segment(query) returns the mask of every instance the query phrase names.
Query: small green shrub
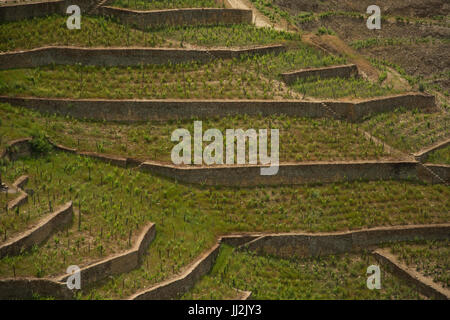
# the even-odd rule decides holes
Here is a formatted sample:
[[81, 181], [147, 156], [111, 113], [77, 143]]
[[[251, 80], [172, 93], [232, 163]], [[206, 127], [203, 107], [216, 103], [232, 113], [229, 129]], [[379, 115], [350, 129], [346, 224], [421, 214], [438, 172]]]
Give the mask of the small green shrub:
[[36, 131], [32, 133], [32, 140], [30, 141], [31, 147], [32, 152], [36, 154], [40, 154], [40, 155], [49, 153], [51, 151], [52, 147], [45, 136], [45, 134], [41, 132], [37, 131]]

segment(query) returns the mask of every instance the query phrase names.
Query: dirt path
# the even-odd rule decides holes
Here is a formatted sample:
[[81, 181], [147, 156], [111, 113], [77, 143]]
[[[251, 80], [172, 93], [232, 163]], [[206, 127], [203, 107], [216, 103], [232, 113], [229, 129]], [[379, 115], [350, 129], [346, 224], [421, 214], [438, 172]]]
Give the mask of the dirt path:
[[[319, 36], [312, 33], [304, 33], [301, 39], [306, 43], [316, 48], [329, 54], [346, 56], [350, 63], [356, 64], [361, 75], [365, 78], [374, 82], [378, 81], [380, 74], [379, 70], [372, 66], [372, 64], [361, 55], [351, 48], [342, 40], [336, 36], [332, 35], [325, 35]], [[249, 0], [227, 0], [229, 8], [246, 9], [250, 9], [253, 13], [253, 22], [258, 27], [272, 27], [277, 30], [288, 31], [286, 32], [298, 31], [297, 27], [291, 25], [286, 21], [276, 24], [271, 23], [269, 19], [256, 9]], [[388, 69], [388, 76], [385, 82], [390, 83], [395, 89], [408, 91], [412, 89], [409, 84], [394, 70]]]
[[289, 27], [286, 21], [284, 26], [277, 24], [272, 23], [267, 17], [257, 10], [249, 0], [227, 0], [229, 8], [241, 9], [252, 10], [253, 14], [253, 23], [258, 27], [268, 27], [273, 28], [280, 31], [288, 31]]

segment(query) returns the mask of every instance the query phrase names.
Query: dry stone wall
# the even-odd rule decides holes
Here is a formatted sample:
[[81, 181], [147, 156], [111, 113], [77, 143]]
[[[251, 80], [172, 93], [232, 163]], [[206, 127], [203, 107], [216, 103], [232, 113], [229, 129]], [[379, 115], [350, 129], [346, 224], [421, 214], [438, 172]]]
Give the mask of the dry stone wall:
[[269, 45], [243, 49], [194, 49], [172, 48], [90, 48], [58, 46], [51, 46], [32, 49], [28, 50], [0, 53], [0, 70], [4, 69], [21, 68], [33, 68], [52, 64], [61, 65], [73, 65], [78, 64], [100, 66], [135, 66], [143, 64], [153, 64], [180, 63], [194, 61], [207, 62], [213, 59], [229, 59], [245, 55], [262, 55], [272, 53], [276, 54], [285, 50], [284, 45]]
[[353, 76], [358, 76], [358, 71], [357, 66], [353, 64], [343, 65], [327, 67], [317, 68], [313, 68], [303, 69], [291, 72], [281, 74], [283, 79], [287, 84], [291, 84], [295, 82], [300, 79], [317, 78], [323, 79], [332, 78], [349, 78]]
[[230, 116], [246, 114], [251, 116], [280, 114], [291, 116], [314, 118], [328, 117], [347, 120], [356, 122], [376, 113], [392, 111], [400, 107], [426, 110], [435, 106], [434, 96], [416, 93], [371, 99], [359, 102], [345, 101], [315, 101], [293, 100], [158, 100], [119, 100], [97, 99], [70, 99], [50, 98], [16, 97], [0, 96], [0, 101], [36, 110], [41, 112], [54, 114], [67, 115], [80, 119], [90, 119], [110, 121], [133, 122], [140, 122], [150, 120], [190, 119], [194, 117], [204, 118], [222, 116]]
[[215, 8], [204, 8], [198, 9], [194, 8], [180, 9], [155, 10], [149, 11], [140, 11], [104, 6], [98, 9], [98, 13], [105, 16], [110, 16], [116, 18], [125, 24], [131, 25], [142, 29], [154, 27], [170, 26], [197, 25], [237, 24], [248, 24], [252, 23], [252, 10]]
[[373, 254], [380, 264], [388, 267], [391, 273], [400, 278], [404, 280], [410, 285], [414, 287], [421, 293], [426, 296], [430, 298], [444, 300], [450, 299], [450, 290], [443, 288], [434, 282], [430, 279], [426, 277], [414, 270], [404, 265], [395, 257], [391, 254], [385, 250], [381, 249], [376, 249]]
[[47, 1], [27, 3], [12, 4], [0, 6], [0, 22], [10, 22], [37, 17], [42, 17], [54, 14], [59, 14], [66, 15], [67, 7], [71, 5], [77, 5], [80, 7], [82, 14], [90, 9], [95, 1], [89, 0], [59, 0], [55, 1]]
[[209, 250], [184, 272], [175, 278], [163, 282], [155, 286], [138, 293], [129, 298], [131, 300], [161, 300], [178, 298], [189, 290], [194, 287], [195, 283], [200, 280], [200, 278], [208, 273], [211, 269], [219, 252], [220, 244], [216, 244], [213, 248]]
[[37, 297], [53, 297], [59, 299], [71, 299], [73, 295], [72, 291], [68, 289], [66, 285], [49, 279], [29, 279], [27, 278], [23, 279], [0, 279], [0, 300], [33, 299]]
[[309, 163], [280, 164], [278, 174], [264, 177], [260, 172], [261, 166], [245, 166], [237, 165], [233, 166], [207, 167], [179, 167], [150, 162], [144, 162], [140, 167], [141, 170], [172, 178], [184, 183], [229, 186], [286, 185], [316, 183], [326, 183], [346, 181], [371, 180], [404, 180], [417, 178], [416, 166], [417, 162], [401, 161], [396, 162], [382, 161], [357, 161], [353, 162]]
[[[149, 223], [141, 233], [132, 249], [124, 253], [118, 254], [82, 268], [80, 272], [81, 278], [81, 286], [85, 286], [91, 283], [104, 279], [109, 276], [116, 275], [122, 273], [128, 272], [138, 267], [142, 257], [147, 250], [149, 245], [154, 239], [156, 235], [156, 231], [155, 224]], [[58, 281], [66, 282], [69, 275], [65, 275], [58, 278]]]
[[23, 157], [30, 156], [32, 151], [30, 141], [33, 139], [30, 137], [26, 137], [28, 138], [24, 138], [15, 140], [8, 142], [8, 143], [4, 151], [0, 154], [0, 159], [7, 159], [11, 161], [13, 161]]
[[261, 254], [268, 254], [287, 258], [295, 256], [316, 256], [349, 252], [374, 247], [386, 242], [409, 241], [423, 239], [425, 240], [450, 239], [450, 224], [441, 224], [437, 225], [424, 225], [381, 227], [371, 229], [355, 231], [324, 234], [292, 233], [263, 235], [240, 247], [243, 249], [255, 251]]
[[447, 138], [446, 140], [439, 142], [416, 153], [414, 155], [417, 161], [424, 162], [426, 161], [430, 153], [444, 148], [450, 145], [450, 138]]
[[12, 256], [19, 254], [23, 250], [28, 250], [33, 246], [41, 243], [46, 240], [48, 236], [63, 226], [69, 224], [72, 220], [73, 209], [72, 202], [69, 202], [62, 206], [39, 222], [37, 226], [29, 230], [28, 230], [0, 246], [0, 259], [7, 255]]

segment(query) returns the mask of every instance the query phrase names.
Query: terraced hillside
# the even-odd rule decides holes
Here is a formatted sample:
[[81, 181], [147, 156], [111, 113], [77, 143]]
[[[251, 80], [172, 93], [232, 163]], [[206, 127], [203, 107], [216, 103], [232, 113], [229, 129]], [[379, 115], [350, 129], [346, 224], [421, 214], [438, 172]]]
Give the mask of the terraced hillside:
[[[259, 0], [245, 1], [229, 0], [123, 1], [78, 2], [82, 10], [81, 29], [67, 29], [64, 0], [50, 5], [30, 2], [2, 3], [0, 17], [9, 15], [0, 25], [0, 170], [2, 186], [0, 194], [0, 299], [448, 299], [448, 241], [450, 234], [450, 186], [447, 73], [448, 8], [439, 2], [439, 9], [429, 10], [416, 3], [385, 7], [382, 31], [365, 29], [365, 1], [349, 6], [340, 2]], [[229, 129], [242, 129], [246, 132], [277, 129], [280, 137], [271, 132], [266, 141], [274, 157], [274, 141], [280, 141], [275, 175], [260, 174], [269, 164], [263, 162], [259, 143], [259, 158], [253, 160], [250, 152], [231, 164], [215, 148], [213, 165], [197, 158], [195, 148], [207, 149], [211, 142], [202, 135], [215, 129], [224, 133]], [[178, 128], [193, 133], [199, 120], [202, 124], [201, 141], [187, 157], [190, 163], [175, 164], [172, 152], [179, 142], [171, 138]], [[368, 266], [381, 265], [382, 290], [369, 290], [366, 284]], [[426, 46], [431, 63], [422, 70], [423, 59], [406, 63], [393, 51], [423, 53]], [[66, 285], [70, 265], [80, 266], [81, 290], [70, 290]], [[231, 142], [233, 159], [241, 156]], [[392, 29], [403, 37], [387, 38]], [[251, 135], [244, 137], [244, 147], [250, 143]]]

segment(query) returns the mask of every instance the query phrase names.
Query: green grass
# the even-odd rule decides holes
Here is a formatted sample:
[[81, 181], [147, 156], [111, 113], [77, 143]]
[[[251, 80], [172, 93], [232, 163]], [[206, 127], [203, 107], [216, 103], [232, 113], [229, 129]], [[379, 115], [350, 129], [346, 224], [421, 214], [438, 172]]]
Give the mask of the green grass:
[[258, 28], [253, 25], [245, 24], [206, 26], [192, 26], [149, 28], [145, 31], [139, 30], [108, 17], [99, 17], [83, 16], [80, 30], [69, 30], [66, 25], [67, 16], [52, 15], [47, 17], [43, 17], [0, 24], [0, 51], [11, 51], [23, 49], [30, 49], [45, 46], [56, 45], [94, 47], [107, 47], [111, 46], [126, 47], [130, 46], [151, 47], [187, 47], [196, 46], [245, 47], [258, 45], [283, 44], [289, 47], [298, 46], [301, 42], [301, 35], [297, 33], [291, 33], [265, 28]]
[[52, 2], [56, 0], [5, 0], [1, 2], [0, 1], [0, 6], [8, 5], [25, 4], [39, 2]]
[[52, 65], [40, 68], [28, 69], [14, 69], [0, 71], [0, 94], [45, 97], [96, 98], [128, 99], [133, 98], [164, 99], [168, 98], [185, 99], [275, 99], [292, 98], [291, 92], [282, 84], [277, 82], [279, 73], [283, 72], [292, 68], [301, 68], [307, 66], [314, 67], [341, 63], [342, 59], [329, 56], [324, 56], [305, 46], [298, 49], [278, 54], [271, 54], [260, 56], [244, 56], [228, 60], [214, 60], [207, 63], [192, 62], [179, 64], [147, 65], [128, 67], [68, 66], [58, 66]]
[[158, 0], [147, 1], [141, 0], [114, 0], [109, 6], [115, 7], [119, 7], [138, 10], [150, 10], [165, 9], [188, 8], [212, 8], [223, 7], [222, 0]]
[[[410, 85], [414, 87], [417, 87], [417, 90], [419, 90], [419, 86], [421, 82], [423, 77], [419, 75], [420, 76], [412, 76], [407, 73], [404, 68], [403, 68], [397, 64], [391, 62], [384, 59], [385, 58], [381, 59], [369, 58], [368, 60], [370, 61], [372, 65], [380, 70], [386, 71], [388, 67], [392, 68], [400, 74], [403, 78], [407, 80]], [[420, 92], [421, 91], [422, 91], [426, 88], [421, 88]]]
[[[156, 160], [166, 162], [171, 162], [171, 151], [176, 142], [171, 142], [170, 138], [173, 131], [179, 128], [185, 128], [192, 132], [194, 119], [188, 120], [163, 122], [159, 121], [153, 121], [137, 124], [128, 124], [82, 121], [60, 116], [45, 116], [27, 109], [13, 107], [6, 104], [0, 104], [0, 114], [2, 120], [0, 124], [0, 149], [4, 148], [7, 142], [21, 137], [47, 135], [53, 141], [79, 150], [121, 155], [138, 158], [144, 160]], [[328, 119], [312, 119], [281, 116], [264, 117], [260, 116], [238, 116], [203, 120], [203, 131], [214, 127], [224, 132], [228, 128], [256, 129], [279, 129], [280, 135], [280, 162], [315, 161], [324, 161], [399, 158], [398, 154], [391, 154], [381, 146], [377, 146], [364, 137], [357, 125], [351, 125], [347, 122]]]
[[408, 45], [419, 44], [427, 44], [444, 43], [448, 43], [450, 40], [446, 39], [440, 39], [428, 37], [423, 38], [370, 38], [362, 40], [356, 40], [350, 43], [353, 48], [358, 49], [364, 49], [373, 47], [388, 46]]
[[[248, 231], [266, 231], [277, 232], [299, 230], [315, 232], [354, 229], [384, 225], [443, 222], [448, 221], [449, 188], [441, 185], [429, 185], [413, 182], [382, 181], [378, 182], [361, 182], [308, 186], [253, 188], [219, 188], [183, 185], [134, 170], [118, 168], [97, 161], [61, 153], [52, 153], [47, 156], [22, 160], [4, 165], [1, 169], [6, 180], [11, 181], [24, 173], [30, 176], [28, 187], [35, 191], [34, 199], [30, 199], [30, 207], [39, 202], [45, 206], [51, 199], [53, 207], [72, 199], [76, 209], [81, 201], [82, 222], [80, 232], [78, 228], [78, 214], [74, 215], [73, 224], [67, 229], [56, 234], [41, 246], [18, 257], [0, 259], [0, 276], [5, 277], [12, 276], [15, 265], [16, 275], [46, 276], [63, 272], [68, 265], [76, 264], [80, 265], [128, 248], [128, 237], [131, 229], [133, 238], [146, 221], [156, 222], [158, 237], [150, 248], [148, 257], [139, 269], [106, 281], [91, 291], [84, 292], [86, 298], [127, 296], [137, 289], [165, 279], [185, 266], [202, 252], [213, 245], [218, 234]], [[20, 215], [14, 219], [23, 219]]]
[[429, 155], [426, 162], [434, 163], [439, 164], [450, 164], [450, 146], [447, 146], [447, 147], [440, 149], [429, 154]]
[[69, 30], [66, 25], [67, 17], [57, 15], [53, 15], [42, 18], [36, 18], [0, 24], [0, 51], [11, 51], [23, 49], [29, 49], [46, 46], [54, 45], [73, 46], [94, 47], [117, 46], [140, 46], [151, 47], [168, 46], [161, 34], [140, 31], [130, 28], [125, 25], [114, 22], [108, 18], [83, 16], [81, 22], [81, 29], [77, 30]]
[[[6, 206], [8, 202], [18, 197], [19, 193], [10, 194], [4, 193], [0, 193], [0, 212], [2, 212], [2, 220], [0, 226], [1, 231], [0, 238], [0, 245], [26, 229], [29, 225], [34, 225], [37, 221], [50, 212], [50, 208], [55, 209], [54, 202], [50, 206], [48, 201], [38, 202], [36, 198], [31, 203], [29, 202], [13, 210], [6, 210]], [[7, 181], [10, 185], [15, 181]], [[29, 187], [25, 187], [26, 190]], [[53, 199], [49, 200], [53, 202]]]
[[316, 32], [317, 35], [335, 35], [335, 32], [330, 28], [325, 27], [321, 26], [323, 27], [319, 27]]
[[330, 79], [300, 79], [291, 86], [294, 90], [305, 96], [309, 96], [321, 98], [330, 98], [334, 99], [343, 98], [367, 98], [395, 94], [401, 92], [389, 87], [380, 85], [379, 83], [373, 83], [360, 78], [352, 78], [348, 79], [338, 78], [332, 78]]
[[274, 4], [272, 0], [251, 0], [251, 2], [255, 7], [260, 12], [270, 19], [271, 23], [280, 23], [282, 19], [292, 23], [294, 21], [293, 19], [289, 14], [289, 13], [282, 9], [278, 6]]
[[219, 266], [215, 266], [211, 273], [206, 276], [188, 293], [183, 296], [184, 299], [229, 299], [236, 295], [235, 288], [252, 292], [252, 299], [273, 300], [281, 299], [288, 300], [356, 299], [360, 300], [371, 299], [420, 299], [419, 294], [403, 282], [383, 270], [381, 274], [382, 290], [369, 290], [366, 285], [367, 278], [366, 271], [368, 266], [377, 263], [367, 252], [360, 255], [348, 254], [315, 258], [301, 258], [288, 260], [267, 256], [258, 256], [251, 252], [243, 252], [235, 251], [230, 247], [224, 246], [219, 255]]
[[80, 30], [69, 30], [66, 25], [67, 16], [52, 15], [47, 17], [43, 17], [0, 24], [0, 51], [11, 51], [23, 49], [30, 49], [45, 46], [56, 45], [94, 47], [107, 47], [111, 46], [122, 47], [134, 46], [147, 47], [173, 47], [208, 46], [244, 47], [277, 43], [289, 46], [298, 46], [301, 41], [301, 35], [297, 33], [291, 33], [265, 28], [258, 28], [252, 25], [245, 24], [229, 25], [150, 28], [144, 31], [138, 30], [120, 22], [108, 17], [99, 17], [83, 16]]
[[422, 113], [417, 110], [409, 111], [399, 109], [393, 112], [379, 114], [372, 117], [361, 124], [363, 128], [389, 145], [403, 151], [411, 153], [417, 152], [422, 149], [431, 145], [448, 137], [448, 127], [450, 119], [450, 115], [446, 112], [438, 111], [431, 113]]
[[414, 243], [401, 243], [391, 244], [389, 247], [391, 252], [397, 256], [402, 262], [415, 269], [425, 276], [429, 277], [446, 288], [450, 287], [450, 275], [448, 271], [450, 270], [450, 244], [449, 240], [444, 240], [442, 241], [422, 241]]
[[273, 44], [274, 43], [284, 44], [287, 46], [297, 46], [301, 41], [301, 34], [278, 31], [271, 28], [258, 28], [253, 25], [244, 24], [240, 25], [226, 25], [194, 27], [166, 27], [160, 30], [154, 31], [159, 35], [166, 38], [178, 41], [185, 45], [185, 43], [203, 46], [240, 46]]
[[269, 80], [259, 77], [256, 70], [245, 70], [246, 62], [227, 61], [214, 61], [206, 64], [194, 63], [163, 65], [150, 65], [130, 67], [107, 67], [51, 66], [34, 69], [14, 69], [0, 72], [0, 90], [1, 94], [16, 96], [58, 97], [79, 98], [146, 99], [267, 99], [290, 97], [289, 93], [284, 87], [276, 86]]

